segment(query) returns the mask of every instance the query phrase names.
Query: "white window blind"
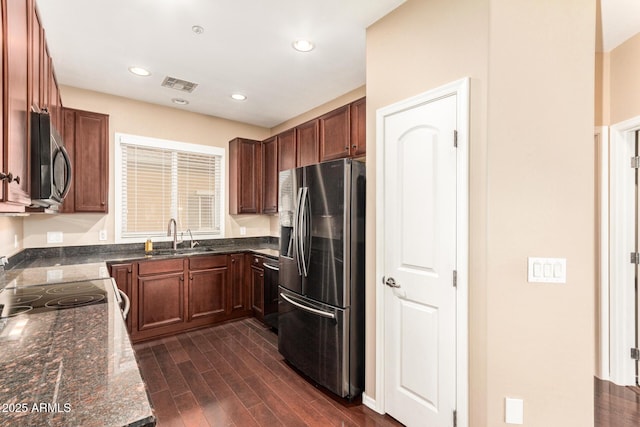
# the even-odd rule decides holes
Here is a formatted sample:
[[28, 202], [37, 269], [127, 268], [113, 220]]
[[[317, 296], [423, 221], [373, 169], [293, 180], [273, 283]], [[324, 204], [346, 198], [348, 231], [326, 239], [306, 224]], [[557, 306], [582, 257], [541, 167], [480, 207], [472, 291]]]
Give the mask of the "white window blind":
[[119, 238], [126, 239], [166, 236], [168, 223], [171, 218], [175, 218], [180, 232], [190, 229], [193, 235], [222, 236], [223, 206], [223, 149], [137, 137], [119, 137], [119, 178]]

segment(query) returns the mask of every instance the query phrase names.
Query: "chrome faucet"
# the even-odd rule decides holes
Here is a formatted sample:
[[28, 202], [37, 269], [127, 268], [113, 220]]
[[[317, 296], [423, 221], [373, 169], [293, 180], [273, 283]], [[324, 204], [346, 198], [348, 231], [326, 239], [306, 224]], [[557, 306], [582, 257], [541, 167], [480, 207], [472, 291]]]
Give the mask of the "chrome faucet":
[[175, 219], [172, 217], [169, 221], [168, 225], [167, 236], [172, 236], [171, 229], [172, 223], [173, 225], [173, 249], [176, 250], [177, 248], [177, 244], [179, 243], [177, 239], [177, 224]]
[[195, 246], [199, 245], [199, 242], [193, 240], [193, 236], [191, 230], [189, 229], [187, 229], [188, 234], [189, 232], [190, 240], [190, 247], [192, 250]]

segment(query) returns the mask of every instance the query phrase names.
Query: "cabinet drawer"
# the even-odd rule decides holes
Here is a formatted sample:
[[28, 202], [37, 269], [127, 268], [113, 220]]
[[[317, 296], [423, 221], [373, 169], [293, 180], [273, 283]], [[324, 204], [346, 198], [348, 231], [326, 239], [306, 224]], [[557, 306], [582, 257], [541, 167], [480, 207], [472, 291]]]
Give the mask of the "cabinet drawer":
[[261, 256], [255, 255], [250, 255], [250, 265], [261, 269], [263, 268], [263, 264], [265, 260], [265, 258]]
[[189, 258], [189, 270], [199, 270], [215, 268], [226, 267], [227, 265], [227, 255], [214, 255], [212, 256], [195, 256]]
[[182, 257], [177, 259], [153, 260], [149, 261], [139, 262], [138, 265], [138, 276], [142, 276], [149, 275], [183, 271], [184, 266]]

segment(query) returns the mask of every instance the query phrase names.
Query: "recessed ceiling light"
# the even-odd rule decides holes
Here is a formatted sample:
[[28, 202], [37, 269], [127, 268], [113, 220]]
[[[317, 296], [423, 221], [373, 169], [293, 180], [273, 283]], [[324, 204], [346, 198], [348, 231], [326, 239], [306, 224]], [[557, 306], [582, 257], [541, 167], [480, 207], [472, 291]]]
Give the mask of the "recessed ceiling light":
[[292, 43], [294, 49], [301, 52], [308, 52], [314, 49], [314, 47], [315, 47], [313, 43], [307, 40], [297, 40]]
[[237, 93], [235, 93], [231, 95], [231, 98], [235, 99], [233, 100], [243, 101], [247, 99], [247, 98], [245, 95]]
[[130, 72], [136, 75], [141, 76], [150, 76], [151, 74], [151, 72], [144, 68], [135, 66], [132, 66], [128, 68]]
[[198, 25], [194, 25], [193, 27], [192, 25], [192, 30], [195, 34], [199, 35], [203, 33], [204, 32], [204, 28], [202, 26]]
[[174, 104], [181, 105], [185, 105], [189, 104], [189, 101], [186, 100], [181, 98], [173, 98], [172, 101]]

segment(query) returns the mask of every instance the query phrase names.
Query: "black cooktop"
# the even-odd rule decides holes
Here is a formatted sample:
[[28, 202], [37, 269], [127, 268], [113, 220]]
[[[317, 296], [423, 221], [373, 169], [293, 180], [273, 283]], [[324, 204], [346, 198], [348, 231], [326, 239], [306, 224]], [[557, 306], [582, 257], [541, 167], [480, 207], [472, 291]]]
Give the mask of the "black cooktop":
[[105, 286], [111, 286], [111, 279], [98, 279], [54, 284], [47, 284], [14, 288], [5, 288], [0, 291], [0, 318], [4, 318], [70, 308], [74, 308], [97, 304], [107, 303], [107, 291]]

